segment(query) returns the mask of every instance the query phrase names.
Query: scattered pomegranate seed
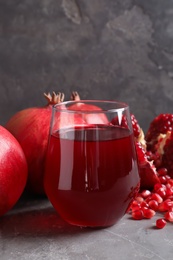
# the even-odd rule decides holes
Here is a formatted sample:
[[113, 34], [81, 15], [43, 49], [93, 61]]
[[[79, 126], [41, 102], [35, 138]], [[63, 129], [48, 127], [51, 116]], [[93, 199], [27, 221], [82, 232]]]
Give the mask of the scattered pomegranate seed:
[[143, 215], [145, 218], [150, 219], [155, 215], [155, 211], [146, 207], [143, 207], [142, 209]]
[[158, 202], [155, 200], [150, 200], [148, 204], [151, 209], [157, 211], [159, 206]]
[[170, 210], [170, 209], [173, 205], [173, 201], [170, 201], [166, 200], [161, 203], [160, 204], [158, 208], [158, 211], [162, 212]]
[[159, 176], [159, 179], [162, 184], [164, 184], [168, 181], [167, 180], [165, 176]]
[[168, 181], [168, 185], [169, 183], [172, 187], [173, 185], [173, 179], [169, 179]]
[[143, 219], [143, 214], [142, 210], [135, 210], [137, 211], [133, 211], [132, 214], [132, 218], [136, 220], [140, 220]]
[[171, 187], [167, 187], [166, 192], [166, 197], [169, 197], [173, 195], [173, 188]]
[[167, 175], [167, 169], [166, 168], [162, 168], [157, 171], [160, 177], [161, 176]]
[[172, 222], [173, 222], [173, 211], [169, 211], [165, 213], [164, 218], [169, 221]]
[[157, 213], [155, 212], [163, 213], [163, 217], [156, 220], [156, 227], [160, 229], [164, 228], [167, 222], [167, 221], [172, 222], [173, 222], [173, 179], [169, 176], [167, 174], [167, 170], [165, 168], [158, 170], [159, 174], [159, 180], [160, 178], [161, 182], [160, 184], [159, 182], [155, 184], [152, 191], [148, 190], [143, 190], [139, 192], [136, 198], [132, 203], [130, 209], [131, 209], [130, 214], [131, 214], [133, 219], [135, 220], [150, 219]]
[[160, 229], [164, 228], [167, 222], [166, 221], [164, 218], [159, 218], [161, 219], [157, 219], [156, 222], [156, 227]]
[[133, 212], [141, 209], [141, 206], [139, 205], [135, 205], [131, 206], [132, 213]]
[[168, 175], [165, 175], [166, 181], [167, 181], [172, 178]]
[[136, 201], [140, 203], [144, 201], [144, 200], [141, 196], [137, 196], [136, 199]]
[[141, 192], [141, 196], [144, 198], [147, 198], [151, 193], [152, 192], [148, 190], [144, 190]]
[[162, 187], [157, 190], [157, 194], [159, 194], [163, 199], [166, 195], [166, 190]]
[[157, 193], [153, 193], [151, 196], [151, 198], [155, 200], [159, 203], [163, 202], [163, 198]]
[[148, 203], [146, 201], [142, 201], [140, 205], [142, 207], [149, 207]]
[[[157, 190], [164, 187], [166, 185], [164, 185], [160, 183], [156, 183], [154, 186], [154, 191], [158, 191]], [[166, 189], [166, 188], [165, 187], [165, 189]]]

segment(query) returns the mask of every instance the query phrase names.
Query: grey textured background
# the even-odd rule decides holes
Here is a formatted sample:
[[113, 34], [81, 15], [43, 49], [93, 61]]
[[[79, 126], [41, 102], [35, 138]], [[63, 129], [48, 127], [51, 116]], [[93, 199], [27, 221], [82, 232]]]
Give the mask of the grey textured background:
[[[43, 92], [61, 91], [65, 93], [66, 101], [70, 98], [71, 91], [76, 89], [84, 100], [93, 98], [122, 100], [128, 103], [145, 131], [148, 127], [150, 121], [158, 114], [164, 112], [173, 112], [173, 0], [0, 0], [0, 124], [4, 124], [15, 112], [24, 108], [35, 106], [41, 106], [45, 104]], [[1, 260], [26, 260], [30, 259], [35, 260], [70, 260], [121, 260], [141, 260], [145, 259], [158, 260], [172, 260], [173, 252], [173, 239], [172, 224], [168, 223], [165, 229], [157, 231], [154, 227], [158, 215], [151, 220], [137, 221], [132, 222], [128, 214], [116, 225], [107, 229], [93, 231], [70, 226], [56, 215], [48, 201], [34, 201], [23, 201], [0, 220], [0, 244]]]
[[67, 101], [70, 97], [71, 90], [77, 90], [83, 99], [114, 99], [127, 102], [145, 131], [148, 127], [150, 121], [161, 112], [173, 112], [173, 0], [89, 0], [85, 1], [79, 0], [0, 0], [0, 124], [4, 124], [16, 111], [28, 107], [45, 105], [42, 92], [63, 91]]

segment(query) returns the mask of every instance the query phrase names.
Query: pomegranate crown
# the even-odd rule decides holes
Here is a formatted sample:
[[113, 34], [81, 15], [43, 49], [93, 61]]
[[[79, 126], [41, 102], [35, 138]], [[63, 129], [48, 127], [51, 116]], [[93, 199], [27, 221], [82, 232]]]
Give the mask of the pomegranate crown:
[[52, 95], [49, 93], [48, 94], [44, 93], [44, 95], [48, 102], [48, 105], [52, 105], [60, 103], [64, 101], [64, 93], [59, 92], [56, 94], [53, 90]]

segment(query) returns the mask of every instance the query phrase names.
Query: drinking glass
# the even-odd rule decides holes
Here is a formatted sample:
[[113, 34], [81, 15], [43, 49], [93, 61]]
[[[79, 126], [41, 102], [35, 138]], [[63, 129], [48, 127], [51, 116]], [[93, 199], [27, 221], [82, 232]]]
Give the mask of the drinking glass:
[[45, 191], [50, 201], [55, 209], [64, 220], [71, 224], [86, 227], [107, 227], [112, 225], [122, 218], [133, 199], [139, 190], [139, 186], [140, 180], [138, 172], [138, 167], [132, 125], [128, 104], [116, 101], [92, 100], [81, 100], [79, 101], [69, 101], [53, 106], [49, 140], [48, 145], [44, 181]]

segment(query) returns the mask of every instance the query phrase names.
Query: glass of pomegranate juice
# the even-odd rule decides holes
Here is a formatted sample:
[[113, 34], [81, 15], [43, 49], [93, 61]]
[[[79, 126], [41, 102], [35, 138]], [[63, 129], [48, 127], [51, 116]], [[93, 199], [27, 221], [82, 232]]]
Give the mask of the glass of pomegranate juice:
[[137, 160], [133, 133], [131, 119], [128, 105], [124, 103], [113, 101], [84, 100], [78, 101], [69, 101], [53, 106], [49, 140], [46, 161], [46, 166], [44, 180], [45, 191], [50, 201], [55, 209], [64, 220], [71, 224], [86, 227], [107, 227], [112, 225], [122, 218], [139, 189], [139, 178]]

